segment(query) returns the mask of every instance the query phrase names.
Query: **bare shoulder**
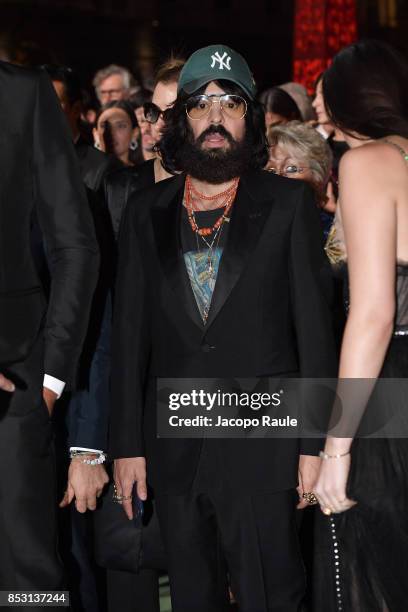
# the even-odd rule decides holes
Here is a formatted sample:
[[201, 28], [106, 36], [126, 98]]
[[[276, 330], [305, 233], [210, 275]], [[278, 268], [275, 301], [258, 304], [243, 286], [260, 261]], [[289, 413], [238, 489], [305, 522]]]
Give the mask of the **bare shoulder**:
[[356, 174], [362, 172], [369, 174], [374, 181], [378, 178], [384, 177], [387, 172], [398, 171], [402, 168], [405, 162], [401, 153], [396, 146], [391, 145], [385, 141], [378, 140], [351, 149], [344, 154], [340, 163], [340, 170], [341, 174], [350, 173]]
[[340, 163], [339, 182], [340, 204], [342, 213], [354, 216], [361, 215], [366, 218], [376, 212], [376, 216], [384, 222], [385, 218], [393, 218], [397, 204], [407, 189], [408, 175], [407, 163], [398, 148], [383, 141], [374, 141], [349, 150], [343, 157]]

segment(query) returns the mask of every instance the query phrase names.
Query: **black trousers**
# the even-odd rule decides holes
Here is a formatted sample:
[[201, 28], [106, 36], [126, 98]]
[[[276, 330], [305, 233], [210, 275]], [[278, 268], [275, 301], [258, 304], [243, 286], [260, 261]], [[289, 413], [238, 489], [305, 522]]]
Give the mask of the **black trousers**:
[[[222, 466], [217, 455], [217, 446], [221, 441], [205, 440], [199, 466], [192, 490], [185, 494], [160, 496], [156, 493], [158, 515], [168, 556], [173, 612], [223, 612], [228, 610], [228, 582], [237, 601], [240, 612], [298, 612], [305, 592], [305, 575], [299, 547], [295, 510], [298, 497], [294, 490], [271, 493], [248, 494], [245, 490], [245, 482], [242, 483], [242, 491], [230, 491], [222, 473]], [[225, 571], [225, 561], [228, 569], [228, 577]]]
[[[55, 482], [55, 462], [51, 421], [42, 398], [43, 358], [43, 338], [40, 337], [28, 358], [23, 362], [10, 367], [7, 371], [0, 369], [16, 383], [16, 391], [12, 394], [0, 391], [0, 590], [57, 590], [62, 588], [63, 582], [62, 567], [57, 550], [57, 534]], [[38, 609], [30, 606], [29, 611]]]
[[151, 569], [141, 569], [137, 574], [123, 571], [107, 570], [108, 612], [150, 612], [160, 612], [159, 591], [159, 571]]

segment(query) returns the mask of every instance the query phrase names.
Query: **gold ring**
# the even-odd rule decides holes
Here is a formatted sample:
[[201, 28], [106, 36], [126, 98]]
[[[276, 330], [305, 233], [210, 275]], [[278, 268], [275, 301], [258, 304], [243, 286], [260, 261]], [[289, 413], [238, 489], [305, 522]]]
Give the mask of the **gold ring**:
[[124, 498], [122, 494], [119, 493], [117, 489], [116, 483], [114, 483], [113, 488], [114, 489], [113, 494], [113, 500], [119, 503], [121, 503], [123, 499]]
[[318, 503], [318, 501], [314, 493], [312, 492], [304, 492], [302, 495], [303, 499], [305, 499], [309, 505], [314, 505]]
[[331, 515], [333, 511], [332, 510], [331, 508], [325, 507], [321, 509], [323, 510], [322, 511], [324, 515], [329, 516]]
[[112, 498], [114, 502], [121, 504], [123, 499], [123, 495], [119, 494], [117, 490], [116, 485], [114, 485], [114, 492]]
[[122, 501], [127, 501], [132, 500], [132, 497], [134, 496], [130, 495], [128, 496], [121, 496]]

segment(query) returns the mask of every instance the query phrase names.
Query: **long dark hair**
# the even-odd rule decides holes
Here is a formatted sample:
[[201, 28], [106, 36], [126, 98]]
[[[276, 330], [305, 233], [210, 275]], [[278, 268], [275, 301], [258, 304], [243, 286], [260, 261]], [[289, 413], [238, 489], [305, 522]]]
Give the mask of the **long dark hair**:
[[[130, 120], [132, 129], [135, 129], [138, 125], [137, 119], [135, 113], [132, 106], [130, 102], [126, 100], [114, 100], [109, 102], [100, 108], [97, 113], [95, 121], [95, 126], [98, 126], [99, 119], [103, 112], [109, 109], [113, 108], [117, 108], [122, 110], [126, 113]], [[138, 142], [138, 146], [135, 150], [129, 149], [129, 162], [134, 165], [138, 165], [144, 161], [141, 151], [140, 137], [139, 135]]]
[[351, 135], [357, 134], [372, 139], [378, 139], [393, 134], [408, 137], [408, 63], [400, 53], [387, 44], [373, 40], [365, 40], [350, 45], [336, 55], [331, 66], [325, 72], [323, 78], [323, 92], [326, 108], [331, 121], [344, 132]]
[[259, 101], [263, 104], [265, 112], [269, 112], [280, 115], [289, 121], [294, 120], [302, 121], [302, 117], [298, 106], [291, 96], [285, 91], [279, 87], [275, 86], [266, 90], [260, 94]]
[[[184, 104], [191, 95], [182, 90], [178, 95], [173, 107], [165, 111], [165, 127], [161, 138], [157, 146], [163, 165], [168, 172], [175, 174], [184, 170], [179, 154], [185, 141], [188, 137], [190, 128]], [[264, 113], [262, 106], [259, 102], [252, 100], [236, 85], [229, 81], [220, 80], [215, 82], [227, 93], [241, 96], [246, 100], [248, 109], [245, 117], [247, 134], [251, 137], [253, 153], [248, 170], [262, 168], [266, 165], [268, 158], [268, 147], [267, 143]], [[203, 86], [193, 94], [197, 95], [203, 94], [207, 86]]]
[[132, 129], [136, 128], [138, 125], [136, 117], [131, 103], [125, 100], [114, 100], [107, 103], [100, 108], [97, 113], [95, 121], [95, 126], [97, 126], [99, 119], [103, 112], [109, 109], [113, 108], [117, 108], [123, 110], [127, 114], [129, 118], [131, 123]]

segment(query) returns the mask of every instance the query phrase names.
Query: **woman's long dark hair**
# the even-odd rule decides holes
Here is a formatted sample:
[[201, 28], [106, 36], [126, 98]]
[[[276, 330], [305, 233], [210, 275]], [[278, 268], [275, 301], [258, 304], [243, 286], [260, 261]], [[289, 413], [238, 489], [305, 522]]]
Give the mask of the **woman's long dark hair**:
[[344, 132], [351, 135], [357, 134], [372, 139], [377, 139], [394, 134], [408, 138], [408, 63], [402, 55], [387, 44], [373, 40], [365, 40], [350, 45], [336, 55], [331, 66], [325, 72], [323, 78], [323, 92], [326, 108], [331, 121]]
[[284, 90], [276, 86], [262, 92], [259, 97], [259, 101], [263, 104], [265, 112], [269, 112], [280, 115], [289, 121], [296, 120], [302, 121], [302, 117], [299, 109], [296, 103], [290, 95]]
[[[138, 125], [137, 119], [131, 103], [125, 100], [114, 100], [107, 103], [100, 108], [97, 113], [95, 121], [95, 126], [98, 126], [99, 119], [103, 112], [109, 109], [113, 108], [117, 108], [122, 110], [126, 113], [130, 120], [132, 129], [135, 129]], [[140, 136], [139, 136], [137, 149], [135, 150], [129, 149], [129, 162], [134, 165], [138, 165], [144, 161], [141, 151]]]
[[[185, 103], [191, 95], [181, 90], [173, 107], [165, 112], [165, 127], [161, 138], [157, 146], [163, 165], [167, 171], [173, 174], [184, 171], [179, 153], [182, 149], [182, 145], [188, 137], [191, 129], [189, 125], [185, 107]], [[268, 147], [267, 143], [264, 112], [261, 104], [254, 100], [249, 100], [248, 96], [237, 86], [229, 81], [220, 80], [216, 82], [226, 93], [242, 96], [246, 100], [248, 107], [245, 117], [247, 134], [250, 138], [253, 152], [248, 170], [263, 168], [268, 160]], [[205, 93], [206, 85], [193, 94], [198, 95]]]

